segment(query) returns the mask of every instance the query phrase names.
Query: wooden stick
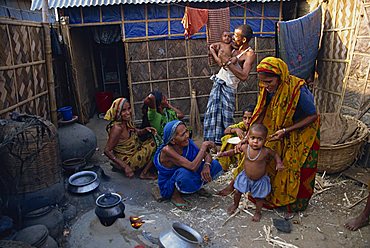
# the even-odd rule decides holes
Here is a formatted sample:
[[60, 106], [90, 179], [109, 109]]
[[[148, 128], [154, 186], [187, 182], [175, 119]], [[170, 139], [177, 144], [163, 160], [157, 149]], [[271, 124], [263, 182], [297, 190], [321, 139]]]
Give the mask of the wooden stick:
[[239, 207], [235, 212], [226, 219], [222, 225], [223, 226], [232, 218], [236, 216], [240, 211]]
[[348, 206], [347, 208], [350, 209], [352, 208], [361, 202], [365, 199], [366, 199], [370, 196], [368, 195], [360, 199], [354, 203]]
[[344, 196], [347, 202], [347, 205], [350, 206], [351, 204], [351, 203], [348, 198], [346, 193], [345, 191]]
[[253, 217], [254, 215], [252, 213], [245, 209], [243, 209], [241, 210]]
[[315, 196], [324, 192], [332, 188], [330, 187], [326, 188], [325, 189], [314, 192], [314, 196]]

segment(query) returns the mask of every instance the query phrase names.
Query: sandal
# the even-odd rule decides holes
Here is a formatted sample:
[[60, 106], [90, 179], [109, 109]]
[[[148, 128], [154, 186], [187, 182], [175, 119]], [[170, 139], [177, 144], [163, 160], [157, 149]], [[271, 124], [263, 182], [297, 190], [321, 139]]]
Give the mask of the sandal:
[[213, 195], [212, 194], [203, 188], [201, 188], [201, 189], [197, 191], [197, 194], [200, 196], [207, 197], [205, 198], [209, 198]]
[[191, 208], [188, 202], [184, 203], [178, 203], [172, 200], [171, 199], [171, 203], [177, 208], [184, 211], [190, 211], [191, 209]]

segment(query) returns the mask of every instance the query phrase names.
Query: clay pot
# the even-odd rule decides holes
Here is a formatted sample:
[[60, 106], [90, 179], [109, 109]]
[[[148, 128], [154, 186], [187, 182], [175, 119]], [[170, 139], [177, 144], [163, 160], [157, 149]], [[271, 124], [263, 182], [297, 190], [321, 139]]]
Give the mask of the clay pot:
[[101, 195], [97, 198], [96, 203], [95, 213], [98, 217], [102, 225], [107, 226], [109, 226], [113, 224], [117, 219], [118, 218], [124, 218], [125, 216], [124, 212], [125, 208], [125, 206], [122, 201], [122, 199], [120, 195], [116, 193], [106, 193]]
[[61, 159], [63, 161], [68, 159], [79, 158], [85, 158], [87, 161], [93, 155], [97, 147], [97, 138], [95, 134], [92, 130], [85, 126], [77, 123], [72, 123], [58, 127], [58, 136]]
[[83, 158], [71, 158], [73, 159], [68, 159], [64, 161], [63, 160], [62, 166], [64, 170], [67, 175], [70, 175], [79, 171], [85, 167], [86, 165], [86, 160]]
[[56, 239], [62, 238], [61, 237], [64, 226], [64, 220], [62, 212], [57, 208], [54, 208], [50, 206], [48, 206], [26, 213], [23, 218], [24, 219], [23, 223], [23, 227], [27, 227], [39, 224], [45, 225], [48, 229], [48, 231], [49, 235]]

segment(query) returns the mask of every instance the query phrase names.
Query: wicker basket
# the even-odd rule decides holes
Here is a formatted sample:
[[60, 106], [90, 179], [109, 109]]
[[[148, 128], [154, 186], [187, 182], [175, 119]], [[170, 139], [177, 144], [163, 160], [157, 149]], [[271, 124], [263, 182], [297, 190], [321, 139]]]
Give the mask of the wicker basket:
[[[54, 125], [48, 121], [42, 120], [49, 129], [51, 133], [40, 133], [35, 126], [31, 126], [25, 129], [19, 136], [24, 138], [30, 142], [29, 147], [22, 144], [18, 139], [14, 138], [14, 149], [18, 154], [20, 149], [24, 149], [21, 154], [22, 159], [31, 155], [29, 154], [34, 154], [30, 159], [25, 161], [22, 173], [21, 172], [21, 163], [20, 159], [11, 155], [8, 151], [7, 147], [3, 150], [6, 152], [0, 152], [0, 160], [2, 165], [0, 169], [1, 180], [5, 186], [8, 193], [15, 193], [19, 194], [33, 192], [49, 187], [62, 180], [60, 157], [58, 147], [57, 131]], [[7, 124], [3, 126], [0, 129], [4, 134], [13, 132], [14, 130], [23, 128], [26, 123], [19, 121], [5, 120]], [[42, 144], [33, 143], [38, 137]], [[19, 180], [19, 185], [15, 185], [16, 180]]]
[[[344, 143], [332, 145], [321, 145], [318, 156], [318, 171], [322, 172], [326, 171], [326, 173], [336, 173], [340, 172], [344, 170], [350, 166], [358, 159], [361, 154], [361, 149], [367, 138], [369, 134], [369, 130], [365, 124], [351, 116], [343, 115], [346, 120], [348, 125], [356, 125], [355, 138], [349, 139], [350, 141]], [[326, 114], [321, 114], [322, 116]]]

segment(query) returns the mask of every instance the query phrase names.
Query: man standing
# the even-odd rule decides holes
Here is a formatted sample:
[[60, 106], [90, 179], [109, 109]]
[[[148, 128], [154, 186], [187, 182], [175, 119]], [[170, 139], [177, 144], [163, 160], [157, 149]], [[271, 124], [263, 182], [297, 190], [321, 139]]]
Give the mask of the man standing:
[[[204, 140], [209, 140], [214, 142], [217, 144], [221, 144], [221, 137], [223, 136], [225, 128], [234, 123], [233, 117], [235, 109], [235, 95], [239, 82], [247, 80], [253, 64], [256, 59], [256, 55], [253, 50], [248, 44], [253, 35], [253, 31], [249, 25], [241, 25], [235, 29], [233, 37], [234, 46], [237, 48], [233, 50], [231, 58], [221, 50], [218, 54], [218, 58], [222, 61], [222, 66], [218, 74], [211, 77], [213, 81], [213, 87], [210, 94], [204, 119]], [[215, 57], [214, 53], [211, 54]]]

